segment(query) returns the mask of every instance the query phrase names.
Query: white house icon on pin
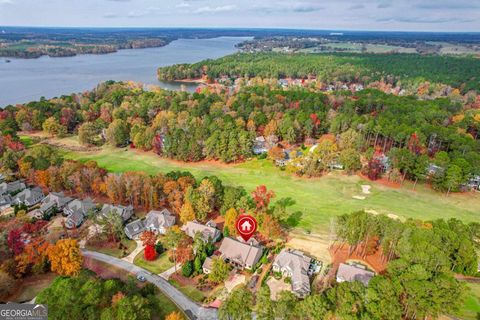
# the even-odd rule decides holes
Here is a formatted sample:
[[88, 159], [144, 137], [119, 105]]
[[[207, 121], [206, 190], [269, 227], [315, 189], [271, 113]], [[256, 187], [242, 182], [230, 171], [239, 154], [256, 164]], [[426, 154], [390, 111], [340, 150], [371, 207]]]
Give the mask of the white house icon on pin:
[[247, 220], [241, 224], [241, 227], [242, 231], [246, 232], [250, 231], [252, 227], [251, 223]]

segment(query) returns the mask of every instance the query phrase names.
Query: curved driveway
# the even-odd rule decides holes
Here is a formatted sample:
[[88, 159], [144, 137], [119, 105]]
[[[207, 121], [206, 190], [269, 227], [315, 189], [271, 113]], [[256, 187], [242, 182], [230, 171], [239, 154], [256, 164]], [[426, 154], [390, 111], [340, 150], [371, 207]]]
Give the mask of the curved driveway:
[[167, 281], [159, 276], [153, 274], [146, 270], [126, 261], [107, 255], [97, 252], [85, 250], [82, 250], [84, 256], [109, 264], [122, 269], [135, 275], [140, 272], [144, 274], [147, 281], [148, 281], [155, 285], [187, 315], [190, 319], [207, 320], [211, 320], [218, 319], [217, 310], [203, 307], [192, 301]]

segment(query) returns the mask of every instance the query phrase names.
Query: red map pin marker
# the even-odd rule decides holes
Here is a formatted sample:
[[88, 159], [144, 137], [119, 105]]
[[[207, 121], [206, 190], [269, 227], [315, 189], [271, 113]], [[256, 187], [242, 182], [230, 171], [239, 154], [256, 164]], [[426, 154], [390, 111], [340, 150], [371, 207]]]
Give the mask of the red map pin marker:
[[249, 215], [241, 215], [237, 220], [236, 224], [236, 228], [239, 235], [247, 242], [256, 231], [257, 229], [257, 224], [256, 219]]

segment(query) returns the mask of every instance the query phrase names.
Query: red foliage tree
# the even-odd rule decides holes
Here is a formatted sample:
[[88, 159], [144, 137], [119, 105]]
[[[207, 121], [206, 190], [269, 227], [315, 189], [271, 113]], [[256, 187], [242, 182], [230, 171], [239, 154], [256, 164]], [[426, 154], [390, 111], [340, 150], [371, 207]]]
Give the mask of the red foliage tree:
[[418, 137], [416, 133], [412, 133], [412, 134], [408, 142], [408, 148], [410, 151], [411, 152], [418, 155], [419, 154], [420, 154], [422, 150], [422, 146]]
[[22, 237], [22, 232], [20, 228], [19, 228], [11, 230], [8, 234], [7, 241], [9, 249], [15, 254], [13, 255], [18, 255], [22, 253], [24, 248], [25, 244]]
[[161, 154], [163, 147], [163, 143], [161, 135], [157, 135], [153, 138], [152, 145], [153, 149], [156, 154]]
[[144, 256], [145, 260], [150, 261], [152, 261], [156, 259], [156, 254], [157, 256], [154, 246], [148, 245], [145, 248], [144, 252]]
[[379, 159], [373, 158], [373, 159], [369, 161], [366, 172], [369, 179], [374, 180], [375, 180], [379, 179], [381, 174], [383, 170], [383, 166]]
[[255, 191], [252, 192], [252, 196], [254, 201], [256, 205], [257, 210], [260, 212], [264, 212], [268, 208], [271, 198], [275, 198], [275, 193], [271, 190], [267, 190], [266, 186], [265, 185], [261, 185], [256, 187]]

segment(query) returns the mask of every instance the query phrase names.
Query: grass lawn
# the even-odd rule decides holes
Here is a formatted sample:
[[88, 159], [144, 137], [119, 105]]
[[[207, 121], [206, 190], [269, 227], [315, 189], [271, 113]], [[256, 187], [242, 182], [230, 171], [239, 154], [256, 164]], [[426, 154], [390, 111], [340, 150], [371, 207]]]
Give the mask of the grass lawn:
[[86, 249], [93, 251], [101, 252], [101, 253], [116, 257], [117, 258], [122, 258], [129, 255], [136, 247], [136, 242], [132, 240], [126, 239], [122, 241], [123, 245], [127, 247], [127, 248], [124, 252], [124, 249], [119, 249], [118, 246], [114, 247], [115, 248], [100, 246], [102, 245], [91, 244], [87, 242], [86, 246]]
[[178, 289], [184, 294], [188, 297], [194, 301], [199, 302], [203, 302], [206, 297], [206, 295], [201, 291], [192, 285], [188, 285], [184, 286], [180, 285], [176, 280], [170, 278], [169, 282]]
[[480, 312], [480, 283], [468, 283], [468, 287], [470, 290], [470, 294], [465, 301], [463, 306], [460, 311], [457, 315], [463, 319], [470, 319], [475, 320], [479, 318]]
[[158, 256], [156, 260], [152, 261], [146, 261], [144, 258], [144, 250], [142, 250], [134, 259], [134, 264], [147, 270], [153, 273], [158, 274], [163, 272], [174, 266], [174, 263], [170, 261], [166, 252], [163, 253], [159, 256]]
[[14, 302], [21, 303], [32, 300], [35, 297], [42, 291], [48, 287], [56, 279], [57, 275], [53, 273], [44, 274], [33, 276], [22, 280], [18, 280], [17, 285], [18, 291], [12, 296], [10, 300]]
[[158, 291], [155, 296], [157, 297], [158, 301], [159, 309], [159, 313], [155, 315], [157, 319], [165, 319], [166, 316], [172, 312], [178, 312], [182, 313], [174, 303], [166, 296], [158, 290], [156, 291]]
[[[150, 174], [175, 170], [188, 170], [198, 178], [210, 175], [216, 175], [227, 185], [244, 186], [249, 193], [257, 186], [263, 184], [276, 192], [276, 199], [284, 197], [291, 197], [297, 202], [290, 210], [295, 211], [301, 211], [302, 215], [298, 227], [308, 231], [323, 233], [328, 231], [331, 218], [338, 215], [364, 209], [374, 210], [380, 213], [394, 214], [402, 218], [417, 218], [426, 220], [440, 218], [458, 218], [465, 221], [477, 221], [480, 207], [480, 195], [464, 194], [446, 196], [430, 189], [426, 186], [421, 185], [413, 192], [411, 183], [407, 183], [400, 189], [391, 188], [377, 183], [364, 180], [357, 176], [348, 176], [336, 172], [320, 178], [312, 179], [299, 178], [275, 168], [269, 160], [253, 160], [237, 165], [220, 165], [213, 163], [183, 163], [161, 158], [152, 153], [140, 152], [125, 148], [105, 148], [94, 152], [65, 152], [65, 157], [82, 161], [95, 160], [102, 166], [113, 172], [138, 171], [143, 171]], [[351, 197], [355, 195], [361, 195], [361, 184], [368, 184], [372, 186], [371, 194], [367, 195], [365, 200], [356, 200]]]

